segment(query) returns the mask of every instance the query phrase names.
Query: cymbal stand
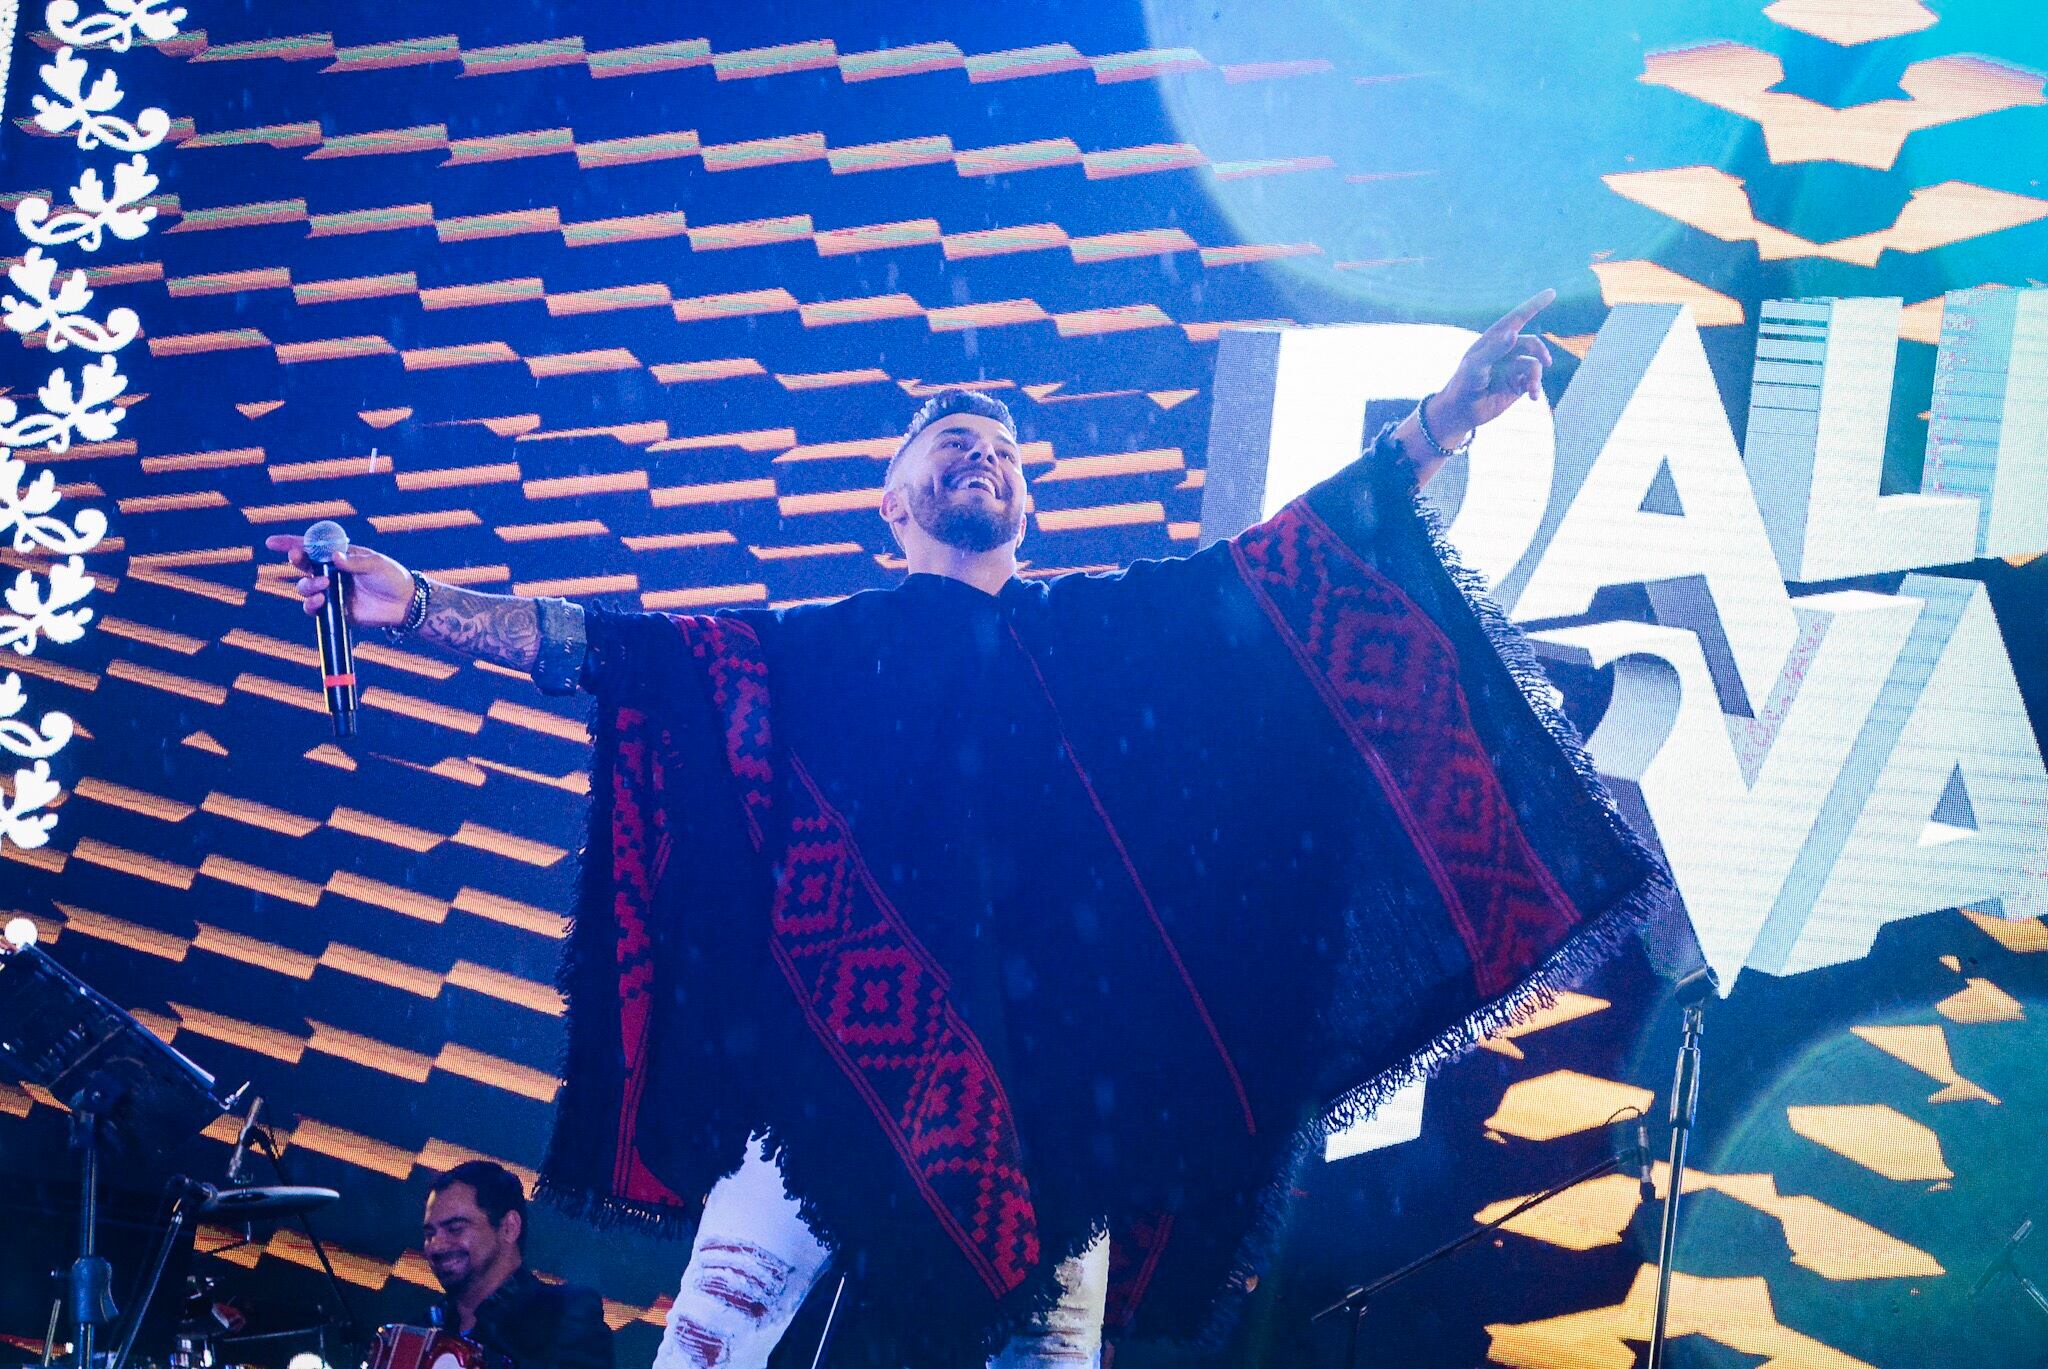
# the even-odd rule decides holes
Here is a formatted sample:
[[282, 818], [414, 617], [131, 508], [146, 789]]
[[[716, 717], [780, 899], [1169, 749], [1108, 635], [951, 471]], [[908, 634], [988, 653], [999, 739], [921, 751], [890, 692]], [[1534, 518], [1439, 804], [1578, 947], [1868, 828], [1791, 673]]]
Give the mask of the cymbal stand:
[[[308, 1214], [301, 1212], [296, 1220], [317, 1258], [345, 1340], [352, 1345], [362, 1341], [362, 1327], [348, 1302], [324, 1244], [318, 1236]], [[256, 1143], [263, 1152], [278, 1183], [287, 1185], [291, 1182], [282, 1164], [280, 1155], [268, 1127], [259, 1127], [253, 1132]]]

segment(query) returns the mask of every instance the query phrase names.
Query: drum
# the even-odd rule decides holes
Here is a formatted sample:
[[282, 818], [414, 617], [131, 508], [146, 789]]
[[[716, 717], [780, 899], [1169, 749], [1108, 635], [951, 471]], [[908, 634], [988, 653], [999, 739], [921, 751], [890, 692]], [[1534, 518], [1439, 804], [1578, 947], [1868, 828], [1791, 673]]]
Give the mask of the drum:
[[379, 1327], [367, 1364], [367, 1369], [493, 1369], [493, 1358], [482, 1347], [443, 1328], [394, 1325]]

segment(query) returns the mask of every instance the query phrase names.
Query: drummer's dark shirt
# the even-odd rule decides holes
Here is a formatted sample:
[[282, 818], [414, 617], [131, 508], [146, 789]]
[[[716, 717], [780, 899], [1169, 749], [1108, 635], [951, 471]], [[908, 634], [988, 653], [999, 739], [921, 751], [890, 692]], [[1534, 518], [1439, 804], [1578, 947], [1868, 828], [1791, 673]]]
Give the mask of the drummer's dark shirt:
[[[603, 1301], [596, 1291], [574, 1285], [545, 1283], [523, 1265], [478, 1307], [470, 1338], [517, 1369], [614, 1369], [613, 1337], [603, 1317]], [[437, 1308], [439, 1324], [452, 1331], [459, 1329], [460, 1315], [451, 1301], [445, 1300]]]

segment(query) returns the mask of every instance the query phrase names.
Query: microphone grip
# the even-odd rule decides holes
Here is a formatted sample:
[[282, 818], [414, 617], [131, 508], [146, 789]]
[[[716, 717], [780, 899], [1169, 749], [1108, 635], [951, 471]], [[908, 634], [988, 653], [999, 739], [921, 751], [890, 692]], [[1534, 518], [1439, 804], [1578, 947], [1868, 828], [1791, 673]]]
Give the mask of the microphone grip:
[[329, 562], [315, 562], [330, 581], [323, 605], [316, 619], [326, 704], [337, 739], [354, 736], [357, 701], [356, 680], [347, 611], [350, 583], [349, 575]]

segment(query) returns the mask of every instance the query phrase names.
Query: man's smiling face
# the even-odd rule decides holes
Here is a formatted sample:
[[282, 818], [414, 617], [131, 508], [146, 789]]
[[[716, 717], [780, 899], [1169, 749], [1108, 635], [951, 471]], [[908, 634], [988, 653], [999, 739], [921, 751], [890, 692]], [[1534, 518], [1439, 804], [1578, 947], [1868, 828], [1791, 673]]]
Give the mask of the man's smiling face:
[[459, 1181], [429, 1195], [423, 1227], [423, 1252], [445, 1291], [456, 1297], [478, 1280], [499, 1271], [508, 1261], [516, 1267], [518, 1242], [524, 1218], [511, 1212], [495, 1224], [480, 1207], [474, 1187]]
[[960, 413], [945, 416], [920, 432], [894, 463], [885, 495], [883, 516], [902, 531], [899, 520], [911, 521], [934, 540], [967, 552], [987, 552], [1017, 541], [1022, 534], [1027, 490], [1015, 439], [1003, 424], [978, 414]]

